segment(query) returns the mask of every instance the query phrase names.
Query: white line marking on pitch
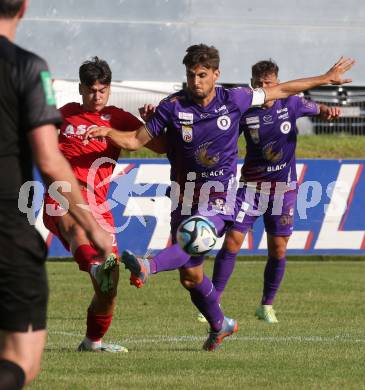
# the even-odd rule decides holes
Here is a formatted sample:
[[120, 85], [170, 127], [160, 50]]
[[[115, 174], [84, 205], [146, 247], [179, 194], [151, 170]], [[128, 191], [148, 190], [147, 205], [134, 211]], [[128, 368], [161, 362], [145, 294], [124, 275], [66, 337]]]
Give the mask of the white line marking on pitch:
[[[360, 343], [365, 343], [365, 338], [356, 338], [351, 336], [341, 335], [337, 335], [335, 336], [277, 336], [279, 337], [271, 336], [232, 336], [226, 339], [227, 341], [231, 340], [233, 341], [237, 340], [250, 342], [251, 341], [278, 342], [308, 342], [331, 343], [343, 342]], [[206, 339], [206, 336], [173, 336], [154, 335], [142, 338], [137, 336], [123, 338], [123, 342], [135, 343], [136, 344], [148, 343], [171, 342], [181, 342], [202, 341]], [[83, 337], [84, 335], [80, 333], [57, 331], [49, 331], [49, 335], [59, 335], [73, 337]]]

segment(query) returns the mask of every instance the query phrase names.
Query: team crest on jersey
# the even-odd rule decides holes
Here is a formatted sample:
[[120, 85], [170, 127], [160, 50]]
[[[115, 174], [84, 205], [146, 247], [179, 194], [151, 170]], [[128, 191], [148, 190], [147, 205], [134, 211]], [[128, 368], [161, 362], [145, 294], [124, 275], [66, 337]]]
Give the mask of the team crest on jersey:
[[228, 115], [224, 115], [217, 118], [217, 125], [220, 130], [225, 130], [229, 129], [229, 128], [231, 124], [231, 120], [229, 116]]
[[218, 163], [220, 159], [220, 155], [219, 152], [213, 155], [209, 155], [208, 153], [208, 149], [209, 145], [213, 142], [208, 142], [199, 146], [197, 150], [195, 152], [195, 159], [198, 164], [204, 167], [209, 168], [213, 167], [214, 166]]
[[193, 130], [191, 126], [182, 125], [182, 137], [184, 141], [185, 142], [189, 143], [192, 142], [193, 138]]
[[290, 132], [291, 128], [291, 123], [289, 121], [285, 121], [281, 123], [280, 127], [280, 131], [284, 134], [288, 134]]

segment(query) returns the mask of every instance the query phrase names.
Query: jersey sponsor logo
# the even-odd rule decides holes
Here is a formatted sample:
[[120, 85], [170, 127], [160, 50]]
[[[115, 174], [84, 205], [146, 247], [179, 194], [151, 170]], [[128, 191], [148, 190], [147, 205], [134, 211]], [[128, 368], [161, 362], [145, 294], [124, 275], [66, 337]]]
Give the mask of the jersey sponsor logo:
[[217, 124], [218, 128], [225, 131], [225, 130], [229, 129], [229, 128], [231, 124], [231, 120], [229, 116], [225, 115], [218, 117], [217, 122]]
[[259, 117], [257, 116], [253, 116], [255, 117], [248, 117], [246, 118], [246, 122], [247, 126], [249, 124], [253, 124], [260, 123]]
[[178, 118], [185, 124], [193, 124], [193, 113], [179, 112], [178, 113]]
[[288, 112], [288, 108], [287, 107], [283, 107], [285, 108], [277, 109], [277, 114], [282, 114], [280, 113]]
[[289, 114], [290, 113], [286, 112], [280, 115], [278, 115], [278, 119], [284, 120], [282, 119], [287, 119], [289, 118]]
[[212, 142], [208, 142], [199, 146], [197, 150], [195, 152], [195, 159], [198, 164], [204, 167], [209, 168], [213, 167], [214, 166], [219, 162], [220, 158], [220, 154], [218, 151], [216, 154], [210, 155], [208, 153], [208, 148]]
[[211, 171], [203, 172], [201, 173], [201, 177], [204, 178], [208, 179], [209, 178], [213, 178], [221, 176], [225, 175], [224, 174], [224, 169], [220, 169], [220, 170]]
[[226, 106], [227, 105], [224, 105], [220, 107], [216, 109], [215, 108], [215, 113], [226, 114], [229, 112]]
[[288, 163], [282, 163], [284, 164], [280, 164], [272, 166], [268, 166], [267, 168], [267, 172], [276, 172], [281, 170], [285, 168], [287, 164]]
[[191, 126], [182, 125], [182, 137], [184, 141], [185, 142], [189, 143], [192, 142], [193, 138], [193, 130]]
[[111, 119], [111, 115], [109, 114], [103, 114], [102, 116], [101, 114], [101, 119], [106, 121], [110, 121]]
[[97, 127], [97, 125], [91, 125], [89, 126], [85, 124], [81, 124], [76, 127], [72, 126], [74, 125], [68, 124], [62, 132], [63, 134], [64, 135], [68, 137], [73, 136], [83, 136], [86, 132], [87, 131], [95, 127]]
[[280, 127], [280, 131], [284, 134], [288, 134], [290, 132], [291, 128], [291, 123], [288, 121], [284, 121], [286, 122], [281, 123]]
[[53, 88], [51, 76], [49, 72], [50, 71], [41, 71], [40, 74], [42, 85], [46, 100], [46, 104], [49, 105], [56, 105], [56, 101], [55, 94]]
[[271, 124], [273, 123], [273, 119], [272, 115], [265, 115], [263, 118], [264, 124]]

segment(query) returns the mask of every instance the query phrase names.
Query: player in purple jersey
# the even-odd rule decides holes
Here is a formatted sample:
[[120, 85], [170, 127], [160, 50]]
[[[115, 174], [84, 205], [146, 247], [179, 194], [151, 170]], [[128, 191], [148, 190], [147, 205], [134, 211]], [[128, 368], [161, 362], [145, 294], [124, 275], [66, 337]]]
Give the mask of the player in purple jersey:
[[[267, 234], [268, 254], [269, 255], [264, 274], [264, 286], [261, 304], [256, 311], [256, 317], [270, 323], [278, 323], [272, 304], [285, 272], [287, 244], [293, 229], [293, 218], [297, 192], [297, 179], [295, 153], [297, 138], [296, 120], [301, 117], [320, 115], [323, 119], [330, 120], [338, 118], [341, 110], [337, 107], [330, 107], [307, 100], [299, 96], [291, 96], [284, 99], [266, 102], [263, 106], [249, 109], [241, 118], [240, 129], [244, 134], [246, 141], [246, 156], [241, 172], [240, 187], [237, 194], [236, 210], [237, 214], [235, 224], [228, 230], [223, 247], [217, 254], [213, 274], [213, 283], [219, 296], [221, 295], [233, 270], [237, 254], [242, 246], [245, 236], [259, 217], [263, 215]], [[278, 74], [279, 68], [272, 60], [259, 62], [252, 66], [252, 76], [251, 83], [253, 88], [265, 88], [279, 85]]]
[[[268, 88], [262, 88], [255, 90], [248, 88], [227, 89], [214, 86], [220, 74], [219, 67], [219, 54], [216, 48], [201, 44], [189, 47], [183, 61], [186, 68], [187, 82], [187, 89], [179, 91], [160, 102], [152, 118], [142, 127], [135, 132], [121, 134], [113, 129], [105, 128], [90, 129], [85, 135], [85, 139], [103, 136], [109, 138], [120, 147], [129, 150], [136, 150], [158, 135], [166, 132], [167, 144], [167, 155], [171, 164], [172, 194], [176, 201], [171, 214], [171, 228], [173, 245], [160, 252], [150, 260], [137, 258], [129, 252], [123, 252], [122, 261], [131, 272], [131, 282], [138, 287], [143, 286], [150, 274], [179, 268], [181, 284], [189, 291], [192, 301], [208, 320], [212, 331], [203, 346], [205, 350], [214, 351], [221, 343], [223, 338], [237, 331], [237, 322], [224, 316], [218, 302], [218, 295], [211, 281], [203, 272], [203, 257], [191, 257], [180, 248], [176, 241], [175, 235], [178, 225], [189, 216], [195, 214], [206, 215], [214, 224], [219, 235], [223, 234], [228, 226], [233, 223], [235, 192], [232, 200], [231, 187], [236, 175], [237, 153], [237, 143], [241, 116], [252, 106], [261, 105], [266, 101], [288, 97], [303, 90], [330, 83], [343, 83], [351, 80], [342, 80], [342, 75], [353, 65], [353, 60], [341, 58], [327, 73], [321, 76], [293, 81]], [[203, 203], [207, 206], [205, 210], [198, 206]]]

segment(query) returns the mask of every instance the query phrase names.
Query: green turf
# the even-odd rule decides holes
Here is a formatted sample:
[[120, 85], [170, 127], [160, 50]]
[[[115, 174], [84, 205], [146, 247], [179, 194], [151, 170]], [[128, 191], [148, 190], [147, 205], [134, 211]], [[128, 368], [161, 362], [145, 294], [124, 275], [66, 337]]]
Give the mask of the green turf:
[[[129, 354], [95, 354], [74, 352], [85, 330], [85, 311], [91, 295], [91, 288], [87, 275], [77, 271], [76, 265], [69, 262], [48, 263], [51, 297], [49, 309], [49, 337], [43, 363], [43, 371], [30, 389], [276, 389], [365, 389], [365, 323], [364, 262], [289, 262], [285, 279], [275, 305], [280, 324], [269, 325], [255, 319], [253, 314], [260, 297], [263, 262], [239, 262], [222, 302], [225, 312], [239, 321], [239, 335], [225, 340], [220, 351], [216, 353], [208, 353], [201, 350], [206, 334], [206, 327], [196, 321], [196, 313], [185, 290], [179, 284], [177, 271], [162, 273], [151, 278], [149, 284], [140, 290], [128, 286], [128, 273], [121, 269], [118, 307], [113, 324], [106, 339], [122, 343], [130, 349]], [[212, 262], [207, 262], [207, 273], [211, 272]]]
[[[297, 151], [297, 158], [326, 158], [331, 159], [354, 158], [365, 158], [365, 136], [354, 136], [341, 134], [339, 135], [328, 135], [306, 136], [301, 136], [298, 138]], [[123, 152], [122, 156], [134, 158], [165, 157], [156, 154], [144, 148], [137, 152]], [[245, 154], [245, 143], [243, 137], [240, 137], [239, 144], [239, 155], [242, 159]]]

